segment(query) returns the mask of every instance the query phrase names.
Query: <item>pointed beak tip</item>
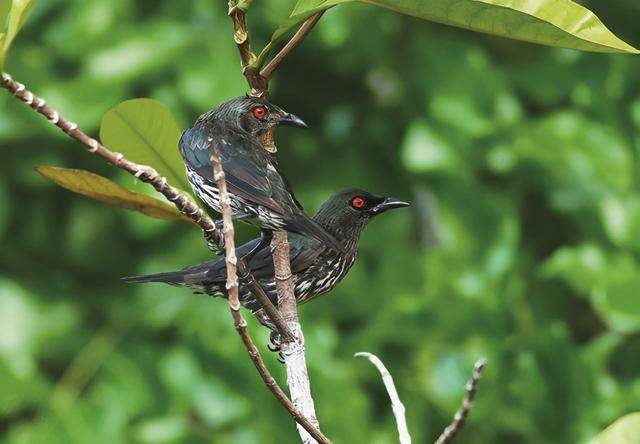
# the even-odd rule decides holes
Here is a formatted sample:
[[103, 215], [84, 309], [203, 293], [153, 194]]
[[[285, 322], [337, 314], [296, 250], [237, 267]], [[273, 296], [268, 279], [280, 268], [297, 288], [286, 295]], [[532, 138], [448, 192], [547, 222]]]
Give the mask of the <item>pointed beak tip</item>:
[[388, 210], [405, 207], [410, 206], [410, 203], [396, 199], [392, 198], [386, 198], [383, 202], [377, 205], [374, 209], [374, 214], [379, 214]]
[[283, 116], [279, 123], [282, 124], [299, 128], [307, 129], [309, 127], [302, 119], [295, 115], [290, 113]]

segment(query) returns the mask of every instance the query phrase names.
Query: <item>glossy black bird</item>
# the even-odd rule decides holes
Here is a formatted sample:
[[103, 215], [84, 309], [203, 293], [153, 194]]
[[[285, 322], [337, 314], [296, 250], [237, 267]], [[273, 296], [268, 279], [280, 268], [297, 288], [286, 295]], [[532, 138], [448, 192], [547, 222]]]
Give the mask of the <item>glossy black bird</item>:
[[[329, 291], [344, 278], [356, 260], [360, 234], [369, 221], [376, 216], [391, 209], [408, 206], [408, 203], [388, 197], [377, 197], [365, 191], [357, 189], [349, 189], [338, 192], [323, 204], [314, 217], [315, 221], [334, 237], [341, 244], [343, 251], [338, 251], [312, 236], [294, 233], [289, 235], [291, 267], [294, 281], [294, 293], [299, 304]], [[198, 293], [204, 293], [214, 296], [225, 296], [226, 266], [223, 258], [188, 267], [180, 271], [122, 278], [128, 282], [140, 283], [149, 282], [161, 282], [176, 285], [185, 285]], [[264, 245], [247, 262], [248, 267], [264, 288], [273, 303], [277, 304], [273, 262], [269, 246]], [[242, 304], [253, 312], [263, 324], [273, 329], [265, 319], [257, 301], [253, 297], [247, 286], [241, 284], [239, 291]], [[238, 256], [255, 248], [261, 239], [255, 239], [237, 248]]]
[[273, 139], [273, 128], [281, 124], [304, 128], [308, 127], [301, 119], [262, 99], [246, 96], [229, 100], [199, 117], [193, 126], [184, 131], [179, 143], [180, 151], [186, 165], [187, 176], [195, 193], [214, 210], [220, 212], [219, 193], [214, 179], [210, 159], [212, 146], [216, 146], [225, 174], [234, 218], [257, 225], [263, 229], [263, 240], [255, 247], [260, 247], [268, 242], [271, 232], [266, 230], [281, 229], [300, 234], [311, 236], [336, 248], [340, 247], [339, 243], [321, 227], [307, 216], [280, 172], [274, 155], [276, 148]]

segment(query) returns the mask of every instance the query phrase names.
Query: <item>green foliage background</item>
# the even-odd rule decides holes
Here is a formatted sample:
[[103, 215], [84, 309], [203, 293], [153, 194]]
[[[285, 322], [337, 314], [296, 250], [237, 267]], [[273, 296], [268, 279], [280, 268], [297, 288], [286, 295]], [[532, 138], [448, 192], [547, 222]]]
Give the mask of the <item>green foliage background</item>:
[[[395, 426], [382, 383], [370, 363], [351, 357], [362, 349], [380, 355], [392, 372], [408, 412], [409, 427], [417, 443], [433, 441], [457, 409], [474, 360], [482, 355], [490, 359], [469, 423], [459, 438], [463, 443], [584, 443], [620, 415], [640, 409], [640, 167], [640, 59], [629, 56], [593, 54], [534, 46], [432, 24], [361, 5], [345, 5], [328, 12], [301, 48], [283, 65], [272, 84], [272, 100], [308, 120], [311, 131], [279, 130], [280, 160], [300, 199], [311, 212], [336, 189], [355, 186], [413, 201], [412, 209], [390, 213], [372, 223], [363, 235], [360, 261], [335, 292], [301, 308], [313, 389], [322, 429], [337, 443], [396, 443]], [[294, 425], [259, 380], [231, 324], [226, 303], [162, 285], [130, 286], [118, 282], [120, 276], [182, 267], [209, 258], [198, 230], [185, 224], [155, 220], [105, 206], [58, 188], [33, 172], [33, 166], [47, 164], [93, 170], [141, 191], [146, 188], [89, 154], [3, 91], [0, 102], [0, 443], [296, 443]], [[245, 92], [224, 1], [40, 0], [12, 51], [6, 69], [87, 131], [96, 134], [101, 115], [121, 100], [150, 96], [166, 103], [184, 126], [221, 101]], [[639, 45], [640, 4], [632, 0], [588, 4], [624, 40]], [[255, 2], [248, 17], [254, 43], [263, 44], [294, 3], [272, 0]], [[251, 330], [263, 347], [267, 333], [252, 321]], [[269, 365], [282, 381], [283, 369], [267, 351]], [[247, 240], [256, 233], [243, 226], [238, 237]]]

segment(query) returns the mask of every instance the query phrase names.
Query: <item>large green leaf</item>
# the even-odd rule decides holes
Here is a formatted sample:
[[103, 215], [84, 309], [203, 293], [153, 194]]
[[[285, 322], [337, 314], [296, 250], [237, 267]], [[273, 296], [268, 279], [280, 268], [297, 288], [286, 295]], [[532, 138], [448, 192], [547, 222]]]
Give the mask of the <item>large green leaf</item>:
[[102, 119], [100, 131], [100, 137], [103, 144], [111, 149], [122, 153], [131, 161], [153, 167], [173, 185], [184, 190], [191, 189], [186, 179], [184, 165], [178, 150], [178, 144], [181, 132], [170, 110], [163, 104], [156, 100], [143, 98], [130, 100], [121, 103], [107, 112]]
[[[24, 24], [29, 12], [35, 3], [35, 0], [0, 0], [0, 30], [2, 31], [0, 34], [0, 70], [2, 67], [7, 53], [14, 39]], [[5, 22], [8, 25], [5, 32]]]
[[328, 0], [298, 0], [288, 20], [279, 27], [274, 34], [269, 48], [287, 32], [314, 13], [336, 5], [355, 1], [378, 6], [423, 19], [472, 30], [535, 43], [598, 52], [613, 52], [636, 53], [639, 51], [618, 38], [588, 9], [570, 0]]
[[62, 168], [46, 166], [35, 167], [38, 173], [64, 188], [110, 205], [139, 212], [151, 217], [161, 219], [174, 219], [192, 222], [188, 217], [178, 211], [174, 206], [149, 196], [133, 192], [102, 176], [83, 170]]
[[635, 412], [621, 417], [608, 427], [596, 437], [589, 442], [589, 444], [640, 444], [640, 412]]

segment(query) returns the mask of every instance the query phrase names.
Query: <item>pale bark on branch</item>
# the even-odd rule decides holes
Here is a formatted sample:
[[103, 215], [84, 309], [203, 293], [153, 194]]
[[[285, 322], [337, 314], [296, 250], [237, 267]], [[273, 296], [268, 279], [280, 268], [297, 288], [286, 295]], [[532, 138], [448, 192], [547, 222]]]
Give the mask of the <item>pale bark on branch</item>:
[[366, 352], [360, 352], [355, 354], [356, 357], [363, 357], [369, 360], [378, 370], [381, 376], [391, 402], [392, 411], [396, 421], [400, 444], [411, 444], [411, 438], [408, 430], [405, 413], [405, 408], [398, 395], [392, 376], [383, 363], [376, 355]]
[[[288, 326], [295, 336], [293, 341], [281, 341], [280, 349], [287, 371], [287, 383], [294, 406], [302, 412], [315, 426], [319, 431], [319, 426], [311, 393], [309, 376], [305, 358], [305, 346], [304, 337], [297, 313], [297, 302], [295, 298], [293, 278], [290, 267], [289, 254], [290, 250], [286, 231], [274, 231], [271, 247], [273, 257], [278, 303], [279, 308]], [[303, 443], [308, 444], [317, 442], [307, 432], [298, 426], [298, 430]]]

